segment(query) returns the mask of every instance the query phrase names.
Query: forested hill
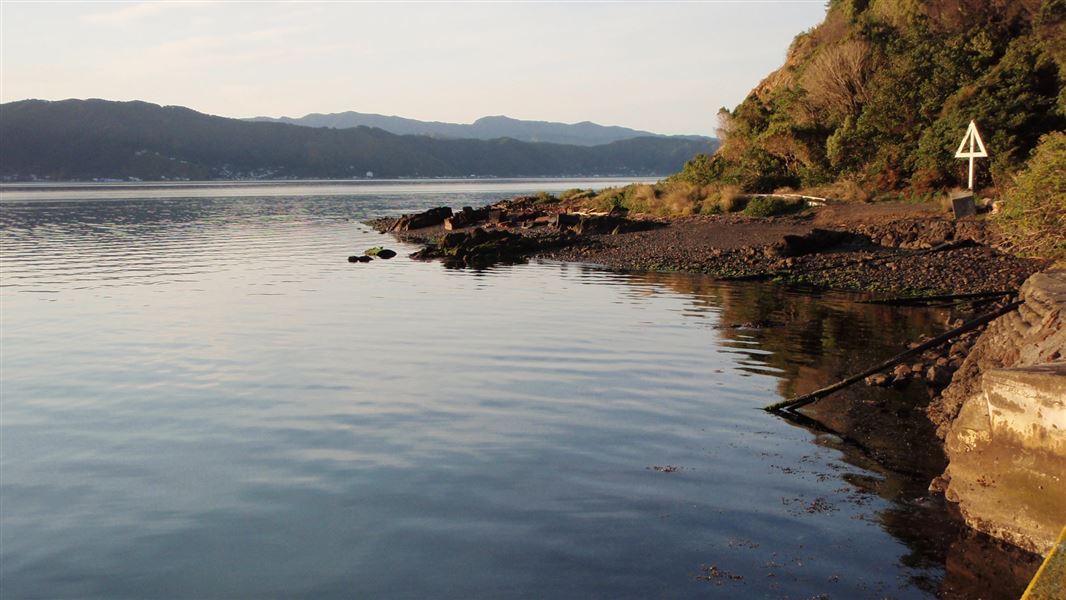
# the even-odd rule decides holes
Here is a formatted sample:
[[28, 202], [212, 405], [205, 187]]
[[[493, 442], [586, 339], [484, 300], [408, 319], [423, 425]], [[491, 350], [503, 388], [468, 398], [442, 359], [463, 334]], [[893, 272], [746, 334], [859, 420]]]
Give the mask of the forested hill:
[[784, 186], [808, 188], [833, 185], [872, 194], [880, 191], [909, 189], [921, 194], [963, 182], [966, 163], [952, 157], [970, 120], [976, 120], [991, 157], [979, 166], [977, 186], [1003, 185], [1023, 165], [1043, 135], [1066, 127], [1066, 0], [830, 0], [824, 23], [794, 38], [784, 65], [761, 82], [737, 108], [720, 111], [722, 147], [717, 155], [692, 161], [676, 179], [702, 184], [738, 185], [747, 191], [768, 191]]
[[397, 135], [373, 128], [332, 129], [239, 120], [207, 115], [183, 107], [99, 100], [25, 101], [0, 104], [0, 177], [7, 179], [48, 178], [58, 180], [101, 178], [177, 179], [280, 178], [347, 178], [373, 172], [375, 177], [631, 175], [654, 176], [676, 171], [695, 154], [715, 151], [712, 142], [660, 137], [635, 138], [597, 146], [581, 146], [522, 142], [511, 139], [479, 140], [449, 140], [409, 135]]
[[446, 138], [492, 139], [507, 137], [522, 141], [583, 145], [598, 145], [638, 137], [671, 137], [710, 141], [706, 136], [662, 136], [650, 132], [615, 126], [606, 126], [586, 121], [572, 124], [552, 122], [523, 120], [502, 116], [483, 117], [469, 124], [423, 121], [401, 117], [349, 111], [329, 114], [312, 113], [298, 118], [282, 117], [278, 118], [256, 117], [248, 120], [255, 121], [278, 122], [314, 127], [349, 128], [361, 126], [376, 127], [397, 134], [425, 135]]

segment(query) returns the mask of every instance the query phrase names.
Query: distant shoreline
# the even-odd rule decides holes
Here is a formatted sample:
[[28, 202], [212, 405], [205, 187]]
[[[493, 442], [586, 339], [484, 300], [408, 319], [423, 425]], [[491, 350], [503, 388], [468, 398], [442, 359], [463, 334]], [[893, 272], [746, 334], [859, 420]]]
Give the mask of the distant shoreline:
[[175, 187], [237, 187], [319, 185], [346, 185], [464, 183], [515, 183], [548, 181], [559, 182], [572, 181], [576, 182], [599, 181], [617, 183], [654, 182], [671, 174], [665, 173], [660, 175], [643, 175], [630, 177], [617, 175], [593, 176], [470, 177], [408, 178], [314, 179], [242, 179], [143, 181], [89, 181], [77, 180], [55, 181], [18, 181], [0, 182], [0, 190], [22, 190], [71, 188], [78, 189], [148, 188], [153, 189]]

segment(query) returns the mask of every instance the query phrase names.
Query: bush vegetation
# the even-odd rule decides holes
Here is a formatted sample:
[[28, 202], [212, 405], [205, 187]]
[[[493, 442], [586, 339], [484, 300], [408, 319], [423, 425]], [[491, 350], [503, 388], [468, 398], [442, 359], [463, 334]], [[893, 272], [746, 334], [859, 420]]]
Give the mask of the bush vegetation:
[[1066, 258], [1066, 133], [1056, 132], [1042, 137], [1026, 168], [1017, 175], [1003, 197], [1003, 208], [997, 218], [1002, 230], [1016, 251], [1022, 254], [1062, 259]]
[[768, 192], [783, 186], [808, 189], [843, 185], [864, 191], [849, 194], [859, 200], [890, 192], [923, 194], [957, 185], [965, 175], [966, 164], [952, 155], [970, 119], [977, 121], [992, 157], [978, 173], [978, 188], [1007, 183], [1043, 135], [1066, 127], [1066, 0], [1013, 0], [1005, 3], [976, 0], [830, 0], [825, 22], [794, 39], [784, 66], [766, 78], [736, 109], [719, 111], [719, 136], [724, 142], [717, 154], [695, 156], [672, 180], [699, 185], [737, 185], [745, 192]]
[[775, 196], [762, 196], [750, 199], [743, 211], [747, 216], [762, 217], [766, 217], [787, 214], [798, 212], [804, 209], [806, 204], [802, 199], [794, 198], [787, 198]]

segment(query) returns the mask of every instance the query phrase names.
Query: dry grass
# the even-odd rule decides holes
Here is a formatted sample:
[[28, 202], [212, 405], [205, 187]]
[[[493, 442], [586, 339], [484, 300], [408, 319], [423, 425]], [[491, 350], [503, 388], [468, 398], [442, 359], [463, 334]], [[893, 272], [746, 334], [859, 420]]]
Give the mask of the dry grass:
[[873, 200], [875, 196], [874, 191], [862, 185], [856, 181], [848, 179], [849, 180], [839, 180], [830, 184], [809, 189], [805, 192], [810, 195], [852, 202], [869, 202]]
[[871, 48], [867, 42], [856, 40], [850, 40], [823, 49], [811, 62], [807, 67], [802, 81], [811, 103], [817, 107], [839, 116], [855, 114], [861, 106], [869, 100], [870, 94], [867, 84], [868, 77], [874, 67]]

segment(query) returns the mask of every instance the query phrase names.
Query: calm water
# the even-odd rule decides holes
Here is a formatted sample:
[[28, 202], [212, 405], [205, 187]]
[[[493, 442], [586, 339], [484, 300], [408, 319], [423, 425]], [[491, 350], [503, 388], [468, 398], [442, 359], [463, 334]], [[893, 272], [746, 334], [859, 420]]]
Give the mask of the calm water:
[[[884, 400], [899, 413], [926, 396], [859, 388], [819, 409], [849, 439], [787, 422], [754, 409], [788, 394], [817, 387], [893, 352], [920, 333], [942, 330], [945, 312], [861, 305], [848, 295], [815, 295], [763, 285], [724, 285], [695, 276], [610, 273], [586, 265], [547, 263], [456, 271], [406, 258], [415, 248], [370, 231], [359, 220], [442, 204], [479, 204], [529, 190], [575, 188], [573, 181], [252, 188], [6, 190], [2, 196], [2, 403], [0, 407], [0, 590], [4, 598], [215, 598], [310, 597], [379, 598], [805, 598], [824, 593], [834, 598], [927, 597], [937, 594], [1017, 595], [1030, 569], [964, 531], [924, 487], [943, 461], [922, 426], [862, 432], [845, 400]], [[345, 257], [383, 243], [401, 252], [395, 260], [352, 265]], [[999, 559], [1005, 566], [991, 583], [972, 579]], [[760, 329], [732, 326], [760, 319], [782, 324]]]

